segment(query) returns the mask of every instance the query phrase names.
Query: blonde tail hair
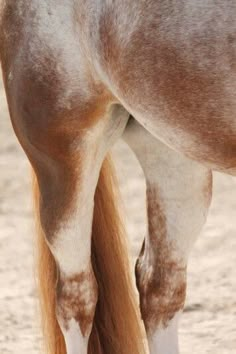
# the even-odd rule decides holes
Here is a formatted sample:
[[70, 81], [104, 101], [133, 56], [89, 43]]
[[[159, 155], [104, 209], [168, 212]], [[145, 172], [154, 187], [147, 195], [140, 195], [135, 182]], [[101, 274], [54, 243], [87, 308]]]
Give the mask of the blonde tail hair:
[[[119, 199], [117, 193], [117, 182], [110, 156], [103, 163], [95, 195], [95, 200], [93, 224], [92, 239], [92, 262], [95, 275], [98, 283], [99, 295], [92, 332], [90, 336], [88, 354], [144, 354], [143, 330], [141, 324], [137, 303], [136, 295], [132, 286], [127, 248], [125, 242], [125, 235], [123, 227], [117, 207], [117, 202]], [[57, 271], [55, 262], [47, 245], [37, 215], [38, 225], [38, 275], [42, 317], [44, 338], [47, 345], [47, 352], [51, 354], [66, 354], [64, 340], [56, 319], [55, 312], [55, 299], [56, 293], [55, 289], [57, 280]], [[39, 196], [38, 187], [35, 180], [34, 187], [34, 193], [36, 204], [36, 211], [38, 210]]]

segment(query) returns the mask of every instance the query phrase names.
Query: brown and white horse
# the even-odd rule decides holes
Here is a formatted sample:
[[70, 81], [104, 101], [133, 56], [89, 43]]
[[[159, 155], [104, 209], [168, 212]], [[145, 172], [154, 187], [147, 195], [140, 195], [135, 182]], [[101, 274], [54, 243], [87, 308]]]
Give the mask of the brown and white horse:
[[118, 215], [115, 182], [107, 153], [117, 139], [123, 137], [136, 154], [146, 177], [147, 197], [148, 231], [136, 267], [136, 280], [140, 295], [140, 306], [151, 354], [178, 354], [177, 324], [185, 301], [187, 259], [191, 248], [205, 221], [211, 198], [212, 169], [236, 175], [236, 0], [2, 0], [1, 8], [0, 55], [10, 114], [15, 132], [33, 167], [36, 177], [35, 187], [39, 226], [39, 269], [45, 334], [51, 354], [140, 354], [145, 352], [143, 337], [128, 268], [127, 255], [123, 244], [121, 223]]

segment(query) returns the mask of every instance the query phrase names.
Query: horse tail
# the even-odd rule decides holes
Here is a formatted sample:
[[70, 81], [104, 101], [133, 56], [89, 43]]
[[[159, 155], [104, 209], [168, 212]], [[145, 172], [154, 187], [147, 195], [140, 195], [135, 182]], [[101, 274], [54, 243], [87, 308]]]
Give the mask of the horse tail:
[[[143, 338], [143, 333], [136, 299], [137, 299], [132, 283], [132, 278], [130, 272], [129, 259], [125, 239], [126, 239], [117, 204], [118, 200], [117, 182], [111, 158], [107, 157], [103, 163], [95, 195], [94, 211], [92, 235], [92, 262], [95, 275], [97, 280], [99, 293], [93, 327], [89, 342], [89, 347], [88, 354], [141, 354], [145, 353]], [[38, 273], [42, 316], [45, 341], [47, 343], [48, 353], [53, 354], [66, 354], [64, 340], [55, 316], [55, 288], [57, 280], [57, 271], [55, 262], [46, 243], [40, 224], [38, 230]], [[35, 182], [35, 198], [37, 206], [39, 195], [37, 185]]]

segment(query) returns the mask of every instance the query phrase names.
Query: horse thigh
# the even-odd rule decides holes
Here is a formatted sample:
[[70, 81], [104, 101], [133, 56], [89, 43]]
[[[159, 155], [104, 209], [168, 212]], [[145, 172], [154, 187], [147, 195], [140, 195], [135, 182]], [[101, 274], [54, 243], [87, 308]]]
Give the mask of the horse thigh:
[[147, 201], [148, 231], [142, 250], [136, 265], [136, 280], [140, 295], [140, 306], [148, 337], [151, 353], [177, 353], [178, 349], [177, 330], [178, 317], [184, 306], [186, 289], [186, 269], [189, 252], [205, 221], [211, 197], [211, 172], [197, 163], [192, 161], [173, 151], [155, 139], [137, 123], [131, 122], [124, 133], [124, 138], [136, 154], [145, 174], [147, 189], [146, 193]]

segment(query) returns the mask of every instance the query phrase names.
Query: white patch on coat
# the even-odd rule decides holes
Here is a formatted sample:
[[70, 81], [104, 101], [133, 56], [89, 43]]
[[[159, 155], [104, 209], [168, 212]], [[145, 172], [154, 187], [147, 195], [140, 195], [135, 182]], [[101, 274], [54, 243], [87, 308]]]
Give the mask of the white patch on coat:
[[67, 354], [87, 354], [88, 343], [89, 337], [84, 337], [81, 332], [79, 325], [74, 319], [71, 319], [68, 324], [67, 330], [66, 328], [61, 327], [65, 341], [66, 344]]
[[147, 181], [150, 186], [157, 189], [159, 198], [162, 208], [165, 212], [167, 233], [167, 240], [172, 241], [179, 247], [179, 254], [177, 254], [177, 258], [187, 259], [190, 251], [206, 220], [211, 196], [211, 190], [206, 190], [211, 181], [211, 173], [208, 169], [196, 162], [173, 150], [155, 138], [146, 130], [136, 122], [129, 124], [125, 131], [123, 137], [135, 153], [143, 169]]
[[82, 102], [86, 102], [91, 96], [91, 85], [88, 79], [88, 64], [81, 37], [78, 30], [74, 10], [74, 1], [61, 1], [49, 0], [45, 1], [31, 0], [26, 8], [25, 0], [19, 0], [16, 5], [16, 10], [19, 16], [24, 18], [24, 22], [22, 42], [15, 60], [21, 61], [24, 57], [24, 69], [28, 66], [30, 70], [34, 69], [38, 76], [38, 80], [45, 81], [45, 76], [55, 74], [57, 77], [57, 82], [60, 86], [57, 93], [58, 97], [57, 103], [59, 108], [70, 108], [70, 103], [72, 99], [79, 98]]
[[157, 329], [155, 333], [150, 337], [148, 339], [150, 354], [177, 354], [179, 353], [178, 346], [178, 322], [180, 317], [180, 313], [177, 313], [174, 318], [170, 321], [168, 326], [167, 328], [163, 328]]

